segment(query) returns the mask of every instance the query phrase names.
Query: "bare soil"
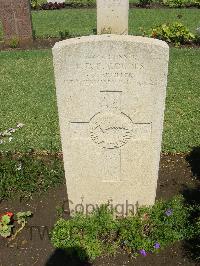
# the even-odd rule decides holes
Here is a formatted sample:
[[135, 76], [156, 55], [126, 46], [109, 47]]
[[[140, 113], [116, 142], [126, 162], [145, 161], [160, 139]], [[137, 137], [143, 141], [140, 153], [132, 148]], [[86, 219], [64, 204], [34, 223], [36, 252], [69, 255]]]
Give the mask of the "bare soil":
[[[31, 199], [23, 200], [11, 200], [0, 202], [0, 213], [7, 211], [13, 212], [30, 210], [34, 214], [23, 231], [18, 236], [13, 242], [8, 242], [8, 239], [0, 238], [0, 266], [15, 266], [19, 265], [26, 266], [34, 265], [41, 266], [58, 266], [66, 265], [73, 266], [77, 265], [110, 266], [121, 266], [126, 265], [130, 266], [161, 265], [171, 266], [184, 265], [200, 265], [200, 260], [199, 262], [194, 258], [200, 254], [196, 254], [195, 246], [199, 240], [193, 240], [189, 242], [180, 242], [163, 250], [157, 254], [148, 255], [147, 257], [138, 256], [137, 258], [132, 258], [126, 254], [123, 254], [121, 251], [113, 257], [100, 257], [93, 263], [85, 262], [81, 262], [76, 258], [68, 258], [64, 250], [55, 250], [50, 242], [49, 233], [54, 224], [58, 218], [57, 209], [63, 206], [66, 212], [64, 216], [68, 217], [67, 202], [67, 196], [65, 184], [55, 189], [51, 189], [40, 197], [36, 193]], [[189, 155], [180, 154], [172, 155], [162, 155], [160, 166], [157, 194], [157, 199], [169, 199], [173, 196], [179, 193], [183, 194], [187, 202], [193, 202], [200, 203], [200, 147], [194, 149]]]
[[[28, 50], [47, 49], [52, 49], [56, 42], [63, 41], [59, 38], [36, 38], [31, 45], [30, 43], [28, 44], [24, 43], [20, 44], [15, 48], [13, 48], [9, 45], [8, 44], [4, 44], [3, 41], [0, 41], [0, 51], [13, 51], [24, 50]], [[185, 44], [180, 46], [180, 48], [192, 48], [199, 49], [200, 47], [200, 43], [198, 43], [198, 44], [193, 42], [191, 43]], [[173, 44], [169, 44], [170, 47], [174, 47], [174, 45]]]
[[[170, 8], [169, 6], [161, 4], [163, 3], [152, 3], [145, 5], [144, 3], [144, 5], [137, 3], [129, 3], [129, 8], [132, 9], [136, 8], [145, 9], [157, 9]], [[67, 9], [97, 9], [96, 4], [88, 4], [81, 5], [67, 4], [64, 8]], [[200, 8], [197, 6], [188, 4], [183, 7], [173, 7], [177, 9], [186, 8], [195, 9]], [[43, 9], [40, 7], [37, 8], [31, 8], [33, 9], [31, 10], [36, 12]], [[62, 8], [58, 8], [61, 10], [64, 9]], [[56, 10], [54, 9], [47, 9], [50, 10]]]

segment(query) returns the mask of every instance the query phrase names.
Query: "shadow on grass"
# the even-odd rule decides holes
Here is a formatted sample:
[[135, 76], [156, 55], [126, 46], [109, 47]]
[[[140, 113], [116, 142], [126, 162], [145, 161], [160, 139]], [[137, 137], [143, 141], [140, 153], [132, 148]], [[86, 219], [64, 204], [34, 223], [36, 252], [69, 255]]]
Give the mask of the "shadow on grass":
[[[183, 195], [185, 199], [186, 203], [193, 205], [200, 205], [200, 153], [200, 147], [194, 147], [192, 151], [186, 158], [187, 161], [190, 165], [193, 176], [196, 180], [198, 185], [194, 188], [189, 188], [185, 187], [182, 192]], [[198, 264], [200, 261], [200, 236], [197, 237], [186, 241], [184, 241], [183, 246], [185, 253], [186, 256], [193, 261], [197, 262]], [[200, 208], [196, 208], [198, 209], [194, 210], [190, 218], [190, 222], [192, 223], [196, 222], [199, 217], [200, 219]]]
[[199, 181], [200, 179], [200, 146], [198, 147], [194, 147], [192, 151], [186, 158], [186, 159], [189, 163], [191, 167], [191, 171], [192, 171], [194, 177], [196, 177]]
[[80, 260], [80, 259], [77, 254], [77, 253], [81, 254], [80, 253], [85, 257], [86, 257], [85, 251], [80, 248], [73, 248], [69, 249], [69, 248], [65, 250], [63, 249], [56, 249], [52, 255], [50, 257], [46, 263], [45, 266], [89, 266], [93, 265], [86, 260]]

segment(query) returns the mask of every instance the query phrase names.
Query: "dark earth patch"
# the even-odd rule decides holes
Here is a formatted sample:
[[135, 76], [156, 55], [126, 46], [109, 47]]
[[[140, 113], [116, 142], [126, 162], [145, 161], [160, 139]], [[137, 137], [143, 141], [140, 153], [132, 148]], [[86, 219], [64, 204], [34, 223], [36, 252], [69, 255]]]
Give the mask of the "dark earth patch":
[[[78, 3], [80, 4], [72, 3], [67, 3], [62, 7], [58, 7], [56, 4], [53, 8], [52, 5], [52, 4], [48, 6], [46, 3], [42, 5], [37, 7], [32, 7], [32, 11], [44, 10], [48, 10], [63, 9], [63, 8], [70, 9], [95, 9], [97, 8], [95, 3], [82, 3], [84, 4]], [[129, 3], [129, 9], [139, 8], [148, 9], [158, 9], [169, 8], [169, 6], [165, 5], [160, 2], [157, 2], [148, 4], [133, 3]], [[186, 4], [182, 7], [174, 7], [178, 9], [183, 8], [188, 8], [192, 9], [199, 8], [199, 6], [194, 4]]]
[[[58, 266], [67, 265], [71, 266], [80, 265], [87, 265], [102, 266], [107, 265], [111, 266], [134, 265], [149, 265], [175, 265], [200, 265], [200, 263], [194, 258], [200, 255], [195, 253], [196, 251], [195, 247], [199, 242], [199, 238], [188, 242], [181, 242], [174, 245], [163, 250], [157, 254], [152, 254], [145, 257], [138, 256], [137, 258], [132, 258], [127, 255], [120, 252], [113, 257], [100, 257], [93, 263], [86, 262], [82, 263], [76, 258], [69, 258], [64, 250], [56, 250], [52, 247], [48, 234], [58, 217], [58, 212], [62, 207], [66, 210], [64, 216], [68, 217], [66, 190], [63, 185], [55, 189], [51, 189], [40, 197], [35, 194], [31, 199], [22, 201], [12, 200], [4, 201], [0, 203], [0, 213], [7, 211], [17, 212], [29, 210], [33, 212], [33, 217], [29, 220], [28, 224], [22, 233], [17, 237], [15, 241], [9, 243], [7, 239], [0, 238], [0, 265], [5, 266], [15, 266], [20, 265], [24, 266], [35, 265]], [[162, 155], [160, 167], [157, 195], [157, 199], [169, 199], [179, 193], [183, 194], [187, 202], [200, 203], [200, 148], [194, 148], [192, 152], [188, 155], [181, 154], [171, 155]]]

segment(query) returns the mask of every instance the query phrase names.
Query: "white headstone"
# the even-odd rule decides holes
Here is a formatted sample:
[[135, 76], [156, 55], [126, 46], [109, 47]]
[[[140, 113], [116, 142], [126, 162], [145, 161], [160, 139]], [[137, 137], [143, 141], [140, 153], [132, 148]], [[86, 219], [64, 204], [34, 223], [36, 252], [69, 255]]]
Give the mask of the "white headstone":
[[117, 34], [121, 35], [124, 34], [128, 34], [128, 16], [129, 4], [129, 0], [97, 0], [97, 34]]
[[169, 48], [165, 42], [159, 40], [141, 37], [110, 35], [99, 35], [72, 39], [59, 42], [54, 46], [53, 52], [57, 97], [59, 116], [67, 189], [71, 212], [84, 208], [85, 212], [87, 208], [111, 201], [114, 207], [119, 204], [125, 209], [128, 204], [150, 205], [154, 203], [156, 194], [162, 135], [168, 67]]
[[47, 0], [48, 3], [65, 3], [65, 0]]

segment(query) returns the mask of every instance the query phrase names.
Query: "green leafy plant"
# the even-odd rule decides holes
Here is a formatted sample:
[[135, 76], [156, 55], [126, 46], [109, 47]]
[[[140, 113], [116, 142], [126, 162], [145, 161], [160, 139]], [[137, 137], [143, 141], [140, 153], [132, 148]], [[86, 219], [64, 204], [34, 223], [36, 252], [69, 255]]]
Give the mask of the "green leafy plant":
[[143, 7], [150, 6], [153, 1], [154, 0], [139, 0], [139, 6]]
[[28, 218], [33, 214], [29, 211], [25, 212], [18, 212], [16, 215], [16, 220], [19, 225], [21, 225], [21, 227], [17, 229], [13, 236], [12, 235], [11, 240], [14, 240], [18, 234], [22, 231], [25, 226], [27, 222], [27, 218]]
[[200, 0], [191, 0], [191, 6], [193, 6], [199, 8], [200, 8]]
[[198, 0], [163, 0], [163, 4], [172, 8], [190, 7], [200, 7], [200, 1]]
[[31, 0], [31, 8], [34, 9], [39, 9], [40, 8], [40, 4], [39, 4], [38, 0]]
[[9, 46], [14, 49], [15, 48], [19, 47], [19, 39], [18, 38], [14, 38], [9, 41]]
[[[145, 252], [153, 252], [168, 245], [180, 240], [190, 238], [194, 234], [193, 227], [189, 222], [189, 218], [191, 213], [190, 207], [184, 205], [184, 200], [182, 196], [173, 198], [170, 202], [159, 201], [152, 207], [145, 208], [141, 208], [135, 217], [129, 217], [122, 220], [120, 228], [119, 236], [124, 249], [136, 254], [138, 253], [138, 250], [145, 250]], [[159, 242], [159, 248], [154, 245]]]
[[86, 7], [95, 6], [95, 0], [66, 0], [66, 5], [74, 8], [82, 7]]
[[87, 258], [94, 259], [99, 256], [105, 253], [114, 253], [117, 247], [116, 242], [117, 237], [116, 234], [118, 226], [118, 221], [113, 219], [112, 211], [108, 209], [106, 204], [97, 209], [91, 215], [85, 216], [84, 214], [78, 213], [72, 219], [68, 220], [60, 219], [56, 224], [54, 229], [52, 233], [52, 242], [56, 248], [64, 248], [70, 251], [70, 255], [76, 254], [79, 258], [83, 260]]
[[70, 34], [69, 31], [59, 31], [59, 35], [61, 40], [68, 39], [68, 38], [72, 38], [74, 36]]
[[[20, 212], [16, 213], [16, 216], [14, 220], [14, 215], [12, 212], [8, 212], [2, 215], [1, 214], [0, 227], [0, 236], [5, 237], [3, 238], [11, 237], [10, 240], [14, 240], [19, 233], [20, 232], [22, 231], [25, 226], [27, 222], [27, 218], [31, 216], [33, 214], [29, 211], [25, 212]], [[14, 223], [17, 222], [21, 227], [17, 229], [16, 229], [15, 233], [13, 233]]]
[[0, 221], [0, 236], [1, 236], [5, 238], [6, 238], [10, 236], [11, 236], [12, 232], [13, 225], [12, 224], [11, 225], [12, 221], [13, 214], [8, 212], [7, 213], [1, 216]]
[[102, 205], [98, 210], [98, 208], [89, 215], [85, 215], [77, 212], [72, 219], [67, 220], [59, 219], [54, 228], [51, 234], [51, 241], [55, 247], [65, 249], [72, 255], [75, 253], [82, 260], [88, 259], [93, 260], [98, 256], [106, 254], [111, 254], [115, 253], [117, 249], [121, 248], [127, 252], [136, 255], [140, 254], [144, 256], [151, 252], [157, 252], [168, 245], [180, 240], [189, 239], [196, 236], [198, 233], [196, 222], [191, 217], [194, 207], [185, 204], [183, 196], [178, 196], [169, 201], [158, 201], [154, 206], [140, 208], [136, 215], [132, 214], [125, 218], [121, 217], [116, 218], [115, 212], [107, 205]]
[[163, 0], [163, 4], [172, 8], [177, 7], [184, 7], [188, 1], [186, 0]]
[[194, 40], [195, 38], [194, 34], [191, 33], [183, 24], [178, 22], [175, 22], [171, 24], [163, 24], [157, 27], [153, 28], [150, 34], [150, 37], [157, 38], [173, 44], [178, 45], [188, 43]]

